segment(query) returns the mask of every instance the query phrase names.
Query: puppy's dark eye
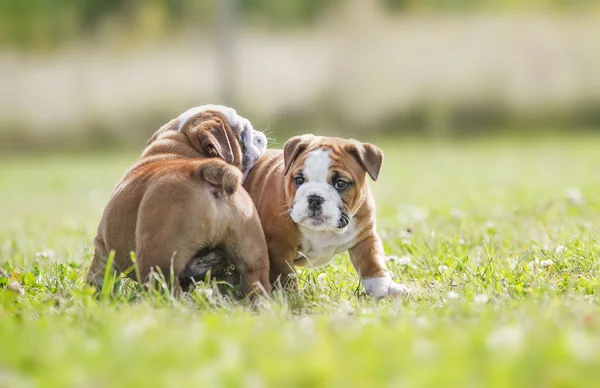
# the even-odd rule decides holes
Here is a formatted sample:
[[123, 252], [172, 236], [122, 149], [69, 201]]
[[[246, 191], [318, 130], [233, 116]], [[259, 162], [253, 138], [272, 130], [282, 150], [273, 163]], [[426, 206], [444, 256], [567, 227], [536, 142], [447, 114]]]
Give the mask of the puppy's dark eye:
[[334, 186], [338, 191], [342, 191], [346, 189], [348, 187], [349, 183], [340, 179], [339, 179], [334, 182]]
[[297, 186], [299, 186], [303, 184], [305, 180], [304, 181], [304, 177], [300, 176], [296, 176], [294, 179], [295, 182]]
[[212, 144], [208, 144], [206, 148], [208, 154], [212, 156], [217, 156], [218, 154], [216, 147]]

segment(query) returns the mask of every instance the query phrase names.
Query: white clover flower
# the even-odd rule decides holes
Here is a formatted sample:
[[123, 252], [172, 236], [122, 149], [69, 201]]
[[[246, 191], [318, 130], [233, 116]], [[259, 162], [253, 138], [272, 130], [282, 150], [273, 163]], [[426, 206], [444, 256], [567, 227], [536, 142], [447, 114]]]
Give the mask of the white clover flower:
[[407, 210], [408, 216], [413, 220], [419, 222], [425, 221], [428, 217], [428, 212], [425, 210], [415, 206], [409, 206]]
[[442, 265], [444, 264], [440, 265], [437, 268], [438, 271], [443, 274], [444, 273], [450, 268], [446, 265]]
[[342, 313], [347, 314], [354, 312], [354, 308], [350, 303], [348, 300], [341, 300], [338, 305], [338, 312]]
[[557, 255], [561, 255], [565, 250], [566, 249], [564, 245], [560, 245], [556, 247], [555, 252]]
[[460, 209], [454, 208], [452, 210], [451, 208], [450, 214], [452, 218], [458, 220], [464, 218], [464, 214]]
[[474, 303], [477, 304], [483, 304], [487, 303], [489, 299], [487, 295], [483, 294], [478, 294], [474, 296]]
[[547, 259], [539, 262], [539, 265], [544, 268], [547, 267], [549, 267], [553, 265], [553, 261], [551, 259]]
[[571, 331], [567, 337], [567, 347], [570, 351], [573, 356], [582, 361], [588, 361], [593, 360], [595, 353], [594, 343], [584, 331]]
[[460, 295], [457, 292], [453, 291], [449, 291], [447, 294], [447, 298], [451, 300], [456, 299], [458, 299]]
[[326, 275], [325, 273], [322, 273], [317, 276], [317, 282], [322, 283], [326, 282], [325, 281]]
[[568, 201], [575, 205], [582, 205], [584, 201], [584, 198], [581, 192], [578, 188], [574, 188], [573, 187], [565, 189], [565, 195]]
[[413, 344], [412, 350], [415, 355], [423, 357], [430, 357], [434, 355], [435, 351], [435, 346], [433, 342], [427, 339], [423, 338], [416, 338]]
[[6, 290], [10, 291], [21, 296], [25, 294], [25, 290], [23, 286], [18, 282], [13, 280], [6, 286]]
[[463, 245], [465, 244], [465, 240], [461, 238], [461, 239], [458, 240], [458, 244]]
[[400, 265], [406, 266], [411, 264], [411, 258], [407, 256], [400, 258], [398, 258], [397, 263]]
[[51, 250], [47, 250], [45, 251], [37, 252], [36, 255], [36, 259], [53, 259], [55, 256], [55, 252]]
[[415, 323], [416, 325], [420, 327], [423, 327], [427, 326], [429, 322], [428, 322], [427, 318], [421, 316], [421, 317], [416, 318]]
[[390, 255], [392, 256], [388, 256], [388, 260], [392, 262], [396, 262], [398, 264], [403, 266], [407, 266], [411, 264], [411, 258], [407, 256], [399, 257], [395, 255]]
[[503, 327], [491, 333], [487, 338], [486, 342], [488, 347], [495, 349], [502, 348], [508, 350], [517, 350], [521, 348], [523, 344], [524, 337], [524, 333], [520, 328], [516, 327]]
[[121, 332], [124, 338], [131, 339], [138, 337], [156, 325], [156, 320], [150, 316], [146, 316], [137, 320], [131, 320], [121, 328]]
[[484, 225], [486, 229], [494, 229], [495, 225], [493, 221], [487, 220], [489, 221], [486, 221]]

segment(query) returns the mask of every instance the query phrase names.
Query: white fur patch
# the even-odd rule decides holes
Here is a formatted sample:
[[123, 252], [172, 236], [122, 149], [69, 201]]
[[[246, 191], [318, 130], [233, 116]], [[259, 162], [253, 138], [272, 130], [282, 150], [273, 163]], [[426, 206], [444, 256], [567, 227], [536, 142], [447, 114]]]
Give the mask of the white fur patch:
[[223, 114], [227, 119], [230, 125], [237, 133], [244, 148], [243, 169], [244, 179], [262, 156], [266, 150], [267, 142], [266, 136], [262, 132], [255, 130], [249, 120], [243, 117], [238, 115], [234, 109], [227, 106], [208, 104], [189, 109], [178, 117], [178, 126], [177, 130], [180, 131], [188, 120], [196, 114], [207, 111], [217, 111]]
[[[338, 192], [327, 180], [331, 163], [331, 158], [328, 151], [318, 149], [309, 153], [302, 168], [302, 172], [305, 182], [297, 188], [292, 209], [290, 215], [293, 221], [301, 226], [318, 231], [339, 231], [337, 227], [341, 214], [342, 199]], [[312, 212], [309, 208], [308, 200], [310, 196], [317, 196], [322, 198], [323, 202], [321, 206], [319, 220], [312, 216]]]
[[359, 232], [352, 221], [346, 228], [335, 231], [326, 231], [314, 230], [300, 225], [300, 229], [302, 236], [302, 251], [300, 255], [306, 259], [306, 265], [303, 267], [313, 268], [317, 268], [328, 264], [333, 258], [335, 254], [342, 253], [346, 251], [352, 247]]
[[305, 163], [303, 169], [303, 173], [308, 182], [309, 181], [315, 183], [327, 183], [327, 178], [329, 173], [329, 169], [331, 165], [331, 158], [328, 151], [322, 149], [318, 149], [309, 153], [305, 160]]
[[379, 277], [375, 278], [363, 279], [362, 280], [366, 293], [370, 296], [376, 299], [385, 298], [383, 297], [398, 295], [409, 295], [409, 289], [404, 285], [395, 283], [391, 277], [387, 276], [385, 277]]
[[239, 129], [240, 125], [239, 118], [241, 118], [234, 109], [226, 106], [209, 104], [207, 105], [203, 105], [191, 108], [181, 114], [178, 118], [179, 121], [177, 130], [180, 131], [185, 123], [193, 116], [199, 113], [211, 110], [220, 112], [226, 117], [230, 124], [234, 129]]

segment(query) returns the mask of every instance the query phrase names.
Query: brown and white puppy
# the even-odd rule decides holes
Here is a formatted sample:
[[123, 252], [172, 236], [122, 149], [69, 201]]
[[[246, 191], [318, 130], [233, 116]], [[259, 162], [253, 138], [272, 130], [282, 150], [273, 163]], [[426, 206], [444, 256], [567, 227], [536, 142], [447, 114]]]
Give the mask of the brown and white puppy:
[[[184, 113], [161, 128], [152, 136], [141, 156], [125, 175], [114, 190], [105, 209], [94, 240], [95, 248], [94, 257], [88, 275], [88, 281], [101, 289], [110, 251], [115, 251], [113, 271], [126, 272], [131, 279], [147, 282], [150, 272], [160, 270], [167, 280], [173, 274], [175, 292], [180, 293], [180, 276], [190, 260], [197, 252], [213, 248], [219, 249], [235, 266], [241, 278], [241, 289], [246, 295], [261, 287], [266, 291], [270, 291], [268, 253], [259, 217], [250, 197], [241, 187], [243, 172], [247, 173], [263, 154], [266, 147], [266, 139], [263, 134], [253, 129], [249, 121], [239, 116], [233, 109], [221, 106], [209, 105], [195, 108]], [[130, 252], [135, 253], [138, 272], [130, 271], [132, 263]]]
[[244, 186], [252, 198], [260, 215], [268, 246], [270, 262], [270, 279], [273, 284], [278, 279], [286, 285], [297, 287], [294, 266], [315, 268], [328, 264], [335, 254], [349, 251], [351, 261], [358, 273], [367, 293], [375, 298], [408, 293], [408, 288], [393, 281], [386, 267], [383, 246], [376, 232], [375, 204], [366, 178], [367, 174], [375, 181], [378, 177], [383, 159], [383, 152], [374, 145], [339, 138], [305, 135], [292, 138], [285, 143], [284, 150], [268, 150], [249, 174]]

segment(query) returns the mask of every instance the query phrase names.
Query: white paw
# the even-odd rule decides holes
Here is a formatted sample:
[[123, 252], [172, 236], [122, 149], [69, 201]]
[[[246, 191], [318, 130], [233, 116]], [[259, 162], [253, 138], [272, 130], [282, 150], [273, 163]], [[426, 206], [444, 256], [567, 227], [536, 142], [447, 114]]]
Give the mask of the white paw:
[[390, 296], [405, 295], [409, 295], [409, 288], [403, 285], [395, 283], [391, 277], [380, 277], [376, 278], [371, 278], [362, 280], [366, 293], [370, 296], [376, 299], [379, 299]]

